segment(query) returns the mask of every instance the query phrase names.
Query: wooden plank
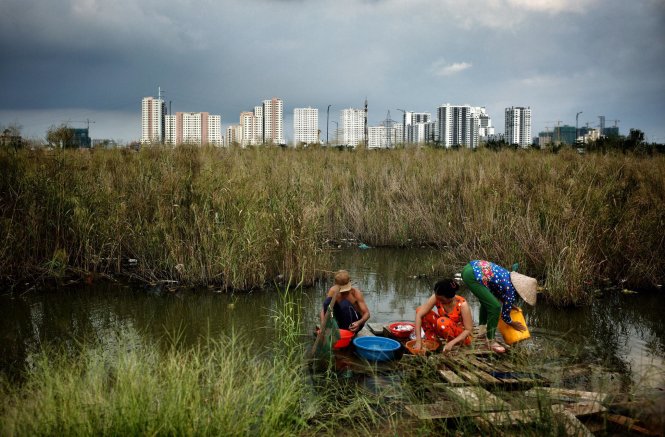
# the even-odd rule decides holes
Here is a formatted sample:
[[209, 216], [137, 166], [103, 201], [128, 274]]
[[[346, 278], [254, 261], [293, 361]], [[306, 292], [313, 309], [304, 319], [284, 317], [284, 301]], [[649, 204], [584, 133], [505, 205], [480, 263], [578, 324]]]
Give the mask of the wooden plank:
[[607, 410], [603, 405], [596, 401], [585, 401], [572, 404], [564, 404], [563, 407], [565, 410], [569, 411], [576, 416], [585, 416], [599, 413], [607, 411]]
[[473, 346], [471, 348], [467, 348], [461, 349], [458, 353], [461, 355], [484, 356], [490, 356], [494, 354], [492, 351], [483, 349], [473, 348]]
[[536, 375], [531, 375], [526, 373], [516, 372], [510, 372], [494, 371], [496, 372], [491, 372], [491, 376], [510, 384], [532, 385], [548, 385], [549, 381]]
[[473, 356], [462, 356], [464, 357], [457, 356], [454, 361], [457, 365], [464, 368], [468, 370], [468, 372], [476, 376], [478, 380], [488, 384], [501, 384], [502, 382], [498, 379], [492, 376], [483, 370], [492, 368], [482, 363]]
[[427, 385], [433, 389], [437, 389], [431, 391], [445, 391], [445, 388], [451, 384], [448, 383], [435, 382]]
[[574, 414], [567, 410], [559, 412], [554, 415], [563, 423], [565, 433], [569, 436], [582, 437], [594, 437], [592, 433], [586, 427]]
[[606, 428], [606, 424], [603, 420], [599, 420], [589, 421], [588, 420], [584, 422], [584, 423], [588, 430], [595, 435], [597, 433], [605, 432], [607, 427]]
[[457, 372], [458, 376], [459, 375], [467, 381], [472, 384], [476, 385], [480, 382], [478, 377], [471, 372], [470, 372], [466, 370], [461, 369], [457, 370]]
[[603, 402], [607, 399], [609, 395], [605, 393], [592, 392], [558, 388], [546, 387], [535, 387], [524, 393], [526, 397], [547, 397], [554, 400], [567, 401], [592, 401]]
[[[487, 429], [493, 427], [512, 426], [540, 421], [542, 414], [538, 409], [524, 409], [522, 410], [515, 410], [486, 413], [481, 416], [474, 419], [477, 424]], [[575, 416], [588, 415], [606, 411], [605, 407], [596, 402], [580, 402], [580, 403], [565, 405], [552, 405], [552, 412], [557, 415], [565, 411], [569, 412]]]
[[522, 410], [516, 410], [484, 413], [482, 416], [474, 418], [475, 423], [485, 429], [489, 429], [493, 427], [511, 426], [536, 422], [540, 419], [540, 413], [538, 409], [526, 409]]
[[499, 385], [504, 383], [505, 382], [501, 380], [496, 378], [489, 374], [481, 370], [476, 370], [475, 373], [478, 377], [486, 383], [488, 384]]
[[506, 410], [510, 409], [509, 404], [480, 387], [476, 386], [468, 386], [466, 387], [447, 387], [446, 389], [449, 394], [475, 411], [491, 411]]
[[495, 367], [493, 367], [474, 356], [468, 356], [470, 357], [465, 357], [465, 360], [477, 368], [486, 372], [493, 371]]
[[[521, 379], [516, 378], [512, 377], [499, 377], [491, 374], [488, 372], [502, 372], [507, 373], [512, 371], [507, 369], [510, 367], [503, 363], [497, 361], [493, 363], [487, 363], [480, 359], [476, 357], [468, 357], [469, 362], [479, 368], [488, 373], [489, 376], [496, 379], [496, 383], [509, 384], [517, 384], [521, 382]], [[525, 381], [533, 384], [534, 382], [530, 380]]]
[[[494, 370], [502, 372], [517, 372], [518, 370], [513, 363], [503, 360], [493, 360], [493, 362], [491, 365], [494, 369]], [[488, 365], [490, 365], [489, 362]]]
[[463, 379], [454, 372], [449, 370], [439, 370], [439, 373], [449, 384], [454, 385], [465, 385], [466, 383]]
[[414, 416], [422, 420], [443, 419], [461, 417], [468, 413], [463, 410], [459, 403], [447, 401], [443, 401], [431, 404], [407, 405], [405, 407], [408, 412]]
[[656, 436], [660, 435], [660, 434], [643, 427], [637, 424], [638, 420], [628, 417], [620, 415], [611, 414], [607, 416], [607, 421], [625, 427], [628, 431], [650, 436]]

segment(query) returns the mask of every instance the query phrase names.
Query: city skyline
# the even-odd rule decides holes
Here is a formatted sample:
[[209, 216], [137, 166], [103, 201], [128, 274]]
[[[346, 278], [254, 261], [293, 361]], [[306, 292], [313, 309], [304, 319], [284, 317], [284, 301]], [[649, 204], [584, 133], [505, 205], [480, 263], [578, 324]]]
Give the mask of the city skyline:
[[632, 127], [644, 131], [648, 141], [665, 142], [665, 82], [661, 78], [665, 56], [665, 3], [657, 0], [639, 0], [627, 3], [617, 0], [482, 0], [471, 5], [451, 0], [417, 0], [409, 3], [392, 0], [341, 0], [335, 3], [318, 0], [232, 0], [192, 7], [189, 2], [65, 0], [4, 0], [0, 6], [0, 48], [4, 55], [0, 78], [0, 125], [20, 124], [26, 137], [43, 138], [49, 126], [69, 123], [76, 128], [90, 123], [91, 137], [130, 141], [141, 139], [139, 98], [155, 94], [160, 85], [167, 105], [172, 102], [174, 112], [202, 111], [221, 116], [223, 133], [253, 103], [272, 95], [283, 99], [285, 141], [293, 141], [293, 108], [319, 108], [319, 126], [325, 131], [324, 111], [331, 105], [330, 120], [338, 120], [340, 110], [361, 107], [365, 99], [369, 101], [368, 125], [378, 126], [390, 110], [398, 120], [398, 109], [434, 113], [441, 104], [485, 106], [498, 131], [505, 127], [505, 107], [530, 107], [533, 113], [532, 136], [561, 124], [597, 127], [600, 115], [606, 117], [608, 127], [617, 124], [623, 135]]

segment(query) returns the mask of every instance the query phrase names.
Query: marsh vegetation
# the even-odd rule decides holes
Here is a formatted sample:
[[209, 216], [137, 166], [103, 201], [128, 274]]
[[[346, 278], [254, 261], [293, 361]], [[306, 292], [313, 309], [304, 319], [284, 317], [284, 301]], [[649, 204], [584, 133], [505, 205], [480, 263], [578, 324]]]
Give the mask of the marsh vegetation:
[[[431, 246], [440, 249], [442, 266], [483, 258], [505, 265], [520, 262], [520, 271], [540, 279], [546, 296], [556, 304], [587, 303], [595, 290], [608, 284], [652, 288], [665, 280], [665, 233], [665, 158], [610, 153], [579, 155], [566, 149], [557, 154], [537, 151], [451, 151], [423, 148], [384, 151], [307, 149], [178, 147], [173, 149], [145, 148], [138, 152], [125, 150], [0, 151], [0, 270], [4, 279], [14, 282], [27, 278], [129, 274], [144, 281], [175, 280], [183, 284], [208, 285], [230, 290], [260, 287], [284, 277], [297, 277], [309, 284], [328, 267], [329, 249], [346, 238], [373, 246]], [[137, 260], [130, 270], [123, 267], [128, 259]]]

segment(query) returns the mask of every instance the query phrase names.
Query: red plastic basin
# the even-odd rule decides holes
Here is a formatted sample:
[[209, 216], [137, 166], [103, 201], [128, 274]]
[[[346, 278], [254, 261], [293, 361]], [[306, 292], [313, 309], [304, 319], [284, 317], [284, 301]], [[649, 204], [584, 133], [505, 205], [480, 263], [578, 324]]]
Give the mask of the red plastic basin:
[[355, 334], [351, 331], [343, 329], [339, 329], [340, 334], [340, 338], [333, 346], [334, 349], [341, 349], [349, 346], [350, 343], [354, 335]]
[[388, 328], [392, 335], [398, 338], [408, 338], [411, 334], [414, 331], [415, 327], [414, 323], [408, 322], [394, 322], [389, 325]]

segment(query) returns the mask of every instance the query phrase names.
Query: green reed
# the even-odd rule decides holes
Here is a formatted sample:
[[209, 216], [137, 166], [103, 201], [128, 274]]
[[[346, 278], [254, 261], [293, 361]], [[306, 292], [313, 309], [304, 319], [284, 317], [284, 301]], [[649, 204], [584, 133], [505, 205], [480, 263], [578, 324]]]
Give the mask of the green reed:
[[0, 239], [0, 266], [3, 277], [16, 280], [28, 276], [98, 273], [113, 274], [123, 270], [123, 259], [136, 258], [139, 266], [128, 272], [145, 280], [172, 279], [191, 284], [209, 284], [238, 289], [262, 286], [280, 276], [303, 277], [308, 284], [323, 270], [331, 270], [327, 242], [350, 237], [373, 246], [434, 245], [442, 249], [440, 270], [463, 266], [470, 259], [485, 258], [506, 266], [519, 261], [522, 272], [539, 278], [548, 298], [557, 304], [588, 303], [595, 289], [614, 282], [633, 287], [652, 287], [663, 282], [665, 238], [660, 230], [665, 223], [665, 156], [646, 157], [620, 154], [577, 154], [569, 150], [554, 154], [536, 151], [450, 151], [425, 148], [344, 151], [319, 149], [177, 147], [143, 149], [139, 152], [113, 150], [0, 153]]

